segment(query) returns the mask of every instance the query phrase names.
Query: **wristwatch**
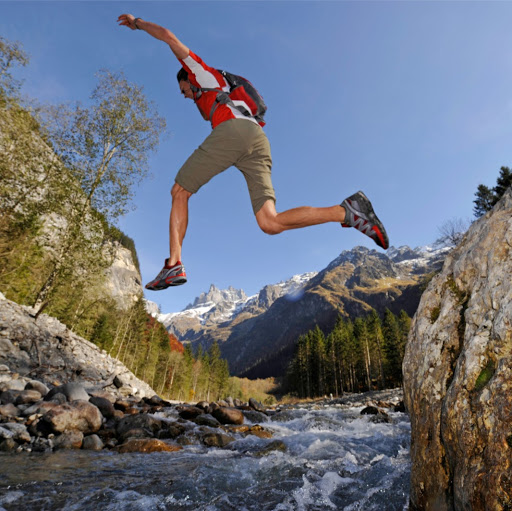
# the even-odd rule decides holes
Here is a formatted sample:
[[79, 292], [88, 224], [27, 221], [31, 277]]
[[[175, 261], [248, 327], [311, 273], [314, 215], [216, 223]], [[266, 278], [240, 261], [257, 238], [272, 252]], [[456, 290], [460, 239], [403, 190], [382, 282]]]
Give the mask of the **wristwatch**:
[[140, 29], [137, 25], [137, 21], [142, 19], [140, 18], [135, 18], [134, 20], [134, 24], [136, 29], [140, 30]]

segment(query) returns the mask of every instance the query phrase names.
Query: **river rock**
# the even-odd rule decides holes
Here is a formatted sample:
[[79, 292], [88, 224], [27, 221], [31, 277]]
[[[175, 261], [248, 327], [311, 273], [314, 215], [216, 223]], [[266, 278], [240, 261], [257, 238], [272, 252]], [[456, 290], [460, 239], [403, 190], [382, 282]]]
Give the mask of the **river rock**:
[[186, 427], [183, 425], [176, 422], [168, 424], [164, 429], [159, 431], [157, 435], [159, 439], [175, 439], [180, 436], [186, 432]]
[[0, 427], [12, 433], [12, 438], [18, 442], [27, 443], [31, 441], [31, 437], [25, 425], [20, 423], [3, 423]]
[[25, 418], [35, 414], [44, 414], [49, 411], [60, 405], [58, 403], [51, 401], [42, 401], [34, 404], [23, 411], [22, 414]]
[[0, 386], [0, 389], [4, 391], [11, 390], [17, 391], [21, 391], [25, 389], [26, 382], [24, 380], [18, 379], [12, 379], [2, 383]]
[[103, 397], [95, 396], [91, 396], [89, 402], [97, 407], [106, 419], [112, 419], [115, 415], [115, 409], [113, 403], [109, 400]]
[[220, 422], [211, 415], [209, 414], [202, 414], [193, 419], [193, 420], [196, 424], [204, 426], [213, 427], [215, 428], [220, 426]]
[[223, 407], [214, 410], [212, 414], [221, 424], [243, 424], [244, 420], [243, 412], [235, 408]]
[[11, 452], [16, 451], [19, 446], [17, 442], [12, 438], [6, 438], [8, 439], [1, 440], [0, 443], [0, 451], [7, 452]]
[[72, 382], [59, 386], [55, 387], [49, 391], [45, 397], [45, 400], [50, 400], [53, 396], [57, 394], [61, 394], [65, 395], [68, 401], [73, 401], [78, 400], [85, 401], [89, 401], [90, 397], [82, 385], [78, 383]]
[[92, 435], [86, 436], [83, 441], [82, 448], [85, 450], [94, 450], [98, 451], [103, 449], [104, 445], [102, 441], [98, 435], [94, 434]]
[[432, 279], [422, 297], [417, 311], [413, 319], [403, 362], [405, 403], [410, 414], [412, 438], [411, 449], [412, 466], [410, 499], [412, 510], [458, 511], [467, 510], [510, 510], [512, 499], [511, 455], [512, 451], [512, 191], [510, 187], [493, 210], [473, 223], [461, 242], [446, 258], [442, 271]]
[[132, 436], [137, 437], [152, 437], [156, 436], [159, 430], [162, 429], [162, 422], [158, 419], [150, 415], [142, 414], [138, 415], [130, 415], [125, 417], [118, 422], [116, 429], [117, 433], [123, 440]]
[[205, 433], [201, 438], [202, 443], [208, 447], [217, 447], [221, 448], [225, 447], [229, 444], [235, 440], [235, 438], [225, 434], [221, 433]]
[[259, 425], [254, 425], [247, 430], [245, 434], [248, 435], [252, 435], [261, 438], [272, 438], [272, 433]]
[[243, 410], [242, 412], [245, 418], [249, 421], [253, 423], [267, 422], [269, 421], [269, 417], [265, 414], [264, 413], [253, 410]]
[[17, 398], [21, 392], [21, 390], [8, 389], [3, 391], [0, 394], [0, 401], [3, 404], [13, 403], [14, 404]]
[[205, 412], [208, 412], [209, 408], [209, 403], [206, 401], [201, 401], [194, 405], [198, 408], [199, 408]]
[[177, 409], [179, 416], [186, 420], [192, 420], [196, 418], [198, 416], [204, 413], [202, 409], [194, 406], [178, 406]]
[[48, 394], [49, 390], [49, 388], [43, 383], [39, 381], [35, 380], [29, 380], [25, 386], [25, 390], [34, 390], [38, 391], [41, 395], [43, 397], [44, 397]]
[[32, 404], [42, 399], [42, 396], [40, 392], [36, 390], [28, 389], [29, 390], [24, 390], [20, 393], [16, 399], [15, 403], [18, 405], [23, 404]]
[[261, 403], [256, 400], [257, 399], [251, 398], [249, 401], [249, 406], [256, 411], [264, 413], [266, 411], [266, 407]]
[[254, 453], [254, 455], [259, 457], [266, 456], [271, 453], [276, 451], [281, 452], [286, 452], [287, 450], [286, 444], [283, 441], [279, 440], [274, 440], [268, 444], [263, 448]]
[[152, 438], [153, 439], [130, 439], [121, 445], [117, 446], [114, 450], [120, 453], [129, 453], [138, 452], [142, 453], [163, 452], [174, 452], [183, 449], [180, 445], [173, 444], [160, 440]]
[[0, 405], [0, 416], [5, 417], [14, 417], [20, 415], [20, 411], [14, 404], [10, 403], [9, 403], [4, 405]]
[[100, 410], [95, 406], [86, 401], [76, 400], [71, 403], [67, 403], [62, 405], [58, 405], [46, 413], [43, 417], [43, 421], [48, 424], [51, 430], [57, 433], [61, 433], [65, 431], [72, 430], [80, 431], [84, 433], [94, 433], [100, 429], [103, 419]]
[[83, 443], [84, 437], [83, 433], [80, 431], [67, 431], [55, 437], [53, 445], [55, 450], [64, 449], [80, 449]]

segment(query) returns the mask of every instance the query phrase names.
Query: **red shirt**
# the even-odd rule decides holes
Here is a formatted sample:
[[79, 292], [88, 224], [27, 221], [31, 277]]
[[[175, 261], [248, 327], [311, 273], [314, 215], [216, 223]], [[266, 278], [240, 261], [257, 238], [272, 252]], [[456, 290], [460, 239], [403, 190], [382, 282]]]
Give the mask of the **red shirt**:
[[[188, 73], [188, 77], [191, 84], [199, 88], [210, 88], [219, 89], [229, 93], [230, 87], [220, 72], [216, 69], [206, 65], [199, 56], [190, 51], [189, 56], [179, 62]], [[213, 114], [213, 118], [209, 119], [213, 129], [223, 122], [231, 119], [240, 118], [248, 120], [257, 123], [254, 117], [246, 116], [236, 108], [228, 104], [219, 104], [216, 108]], [[209, 91], [203, 92], [195, 102], [205, 118], [208, 119], [213, 105], [219, 92], [215, 91]], [[239, 93], [237, 89], [231, 97], [234, 104], [243, 106], [248, 111], [252, 111], [244, 99], [244, 93]]]

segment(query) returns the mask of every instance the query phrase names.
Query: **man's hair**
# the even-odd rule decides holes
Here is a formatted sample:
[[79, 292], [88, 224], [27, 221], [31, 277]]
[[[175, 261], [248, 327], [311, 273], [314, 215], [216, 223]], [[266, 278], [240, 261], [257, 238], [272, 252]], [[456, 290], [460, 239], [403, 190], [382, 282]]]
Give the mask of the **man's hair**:
[[184, 81], [188, 81], [188, 72], [183, 68], [182, 68], [178, 71], [177, 76], [178, 83], [179, 82]]

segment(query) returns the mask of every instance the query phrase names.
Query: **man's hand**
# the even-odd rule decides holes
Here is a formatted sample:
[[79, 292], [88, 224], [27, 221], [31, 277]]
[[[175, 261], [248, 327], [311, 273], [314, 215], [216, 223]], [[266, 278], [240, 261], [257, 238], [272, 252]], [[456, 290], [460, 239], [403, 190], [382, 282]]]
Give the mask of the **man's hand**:
[[133, 30], [136, 30], [137, 28], [135, 25], [135, 18], [133, 15], [129, 14], [123, 14], [119, 16], [117, 21], [118, 21], [120, 26], [126, 26]]
[[[130, 14], [123, 14], [118, 17], [119, 26], [126, 26], [134, 31], [138, 28], [146, 32], [153, 37], [168, 44], [175, 55], [178, 59], [183, 60], [188, 56], [190, 52], [189, 48], [182, 43], [171, 31], [154, 23], [137, 18]], [[135, 20], [137, 20], [138, 26], [135, 25]]]

